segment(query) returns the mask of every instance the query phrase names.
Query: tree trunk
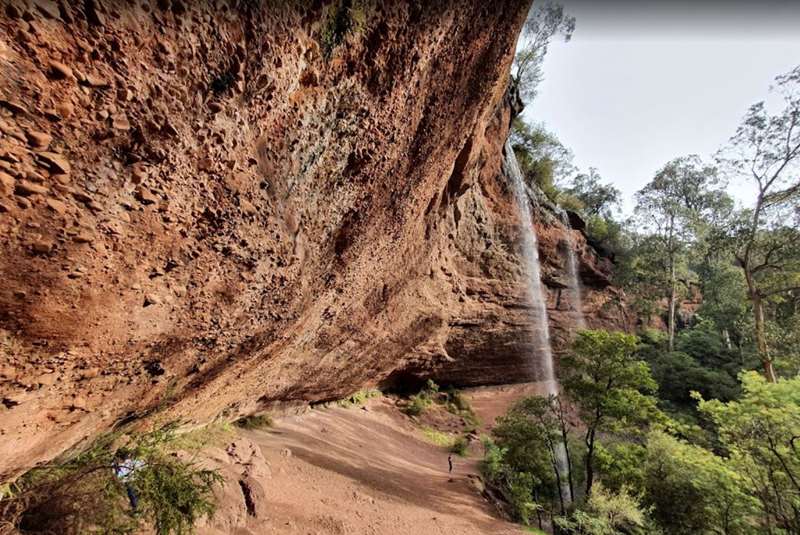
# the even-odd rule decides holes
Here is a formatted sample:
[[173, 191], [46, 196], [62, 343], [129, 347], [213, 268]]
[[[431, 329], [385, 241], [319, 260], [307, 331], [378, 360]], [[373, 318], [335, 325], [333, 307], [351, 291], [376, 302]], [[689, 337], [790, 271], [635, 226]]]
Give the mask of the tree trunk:
[[668, 236], [669, 272], [668, 277], [669, 295], [668, 318], [668, 349], [670, 352], [674, 351], [675, 321], [676, 297], [676, 278], [675, 259], [676, 253], [674, 232], [675, 234], [675, 216], [671, 214], [668, 230]]
[[593, 427], [588, 430], [586, 440], [587, 452], [585, 466], [586, 464], [586, 495], [585, 497], [588, 501], [590, 494], [593, 483], [593, 461], [595, 433], [595, 428]]
[[767, 343], [766, 337], [763, 301], [761, 295], [752, 283], [752, 278], [748, 276], [748, 284], [751, 288], [750, 297], [753, 309], [755, 324], [755, 334], [758, 354], [763, 366], [765, 376], [768, 381], [773, 383], [777, 382], [777, 375], [774, 368], [772, 359], [769, 353]]

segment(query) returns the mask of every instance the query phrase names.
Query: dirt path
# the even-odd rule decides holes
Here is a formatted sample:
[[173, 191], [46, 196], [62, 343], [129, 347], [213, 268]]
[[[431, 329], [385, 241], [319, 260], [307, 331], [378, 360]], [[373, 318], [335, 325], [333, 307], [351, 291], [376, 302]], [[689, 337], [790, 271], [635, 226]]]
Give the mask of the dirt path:
[[520, 534], [520, 527], [498, 518], [478, 490], [471, 475], [477, 472], [477, 460], [456, 458], [452, 477], [447, 474], [447, 451], [425, 441], [420, 431], [386, 397], [369, 400], [366, 409], [338, 407], [314, 410], [304, 415], [282, 419], [271, 430], [246, 432], [245, 436], [258, 445], [271, 468], [272, 476], [263, 483], [271, 534], [408, 534]]

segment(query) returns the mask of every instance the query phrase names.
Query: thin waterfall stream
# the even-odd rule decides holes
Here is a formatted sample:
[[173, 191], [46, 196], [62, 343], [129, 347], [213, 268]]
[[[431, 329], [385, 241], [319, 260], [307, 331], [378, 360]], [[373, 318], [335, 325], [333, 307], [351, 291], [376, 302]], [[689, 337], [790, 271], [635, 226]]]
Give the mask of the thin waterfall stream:
[[[527, 294], [533, 311], [532, 318], [534, 322], [533, 336], [534, 348], [529, 357], [533, 363], [539, 363], [536, 368], [539, 372], [538, 380], [544, 384], [546, 396], [559, 396], [559, 386], [555, 374], [549, 330], [547, 307], [542, 286], [537, 237], [521, 172], [510, 142], [506, 140], [505, 149], [506, 170], [509, 176], [512, 192], [516, 201], [522, 224], [528, 226], [528, 231], [521, 232], [521, 249], [528, 277]], [[572, 499], [569, 482], [569, 465], [565, 445], [559, 440], [554, 447], [555, 460], [560, 482], [561, 495], [564, 502], [569, 503]]]
[[582, 284], [578, 275], [577, 260], [575, 252], [575, 243], [572, 233], [572, 229], [567, 212], [562, 208], [558, 206], [558, 213], [567, 230], [566, 234], [567, 240], [567, 275], [569, 280], [570, 286], [569, 298], [574, 315], [577, 328], [581, 330], [586, 328], [585, 318], [583, 312], [583, 291]]

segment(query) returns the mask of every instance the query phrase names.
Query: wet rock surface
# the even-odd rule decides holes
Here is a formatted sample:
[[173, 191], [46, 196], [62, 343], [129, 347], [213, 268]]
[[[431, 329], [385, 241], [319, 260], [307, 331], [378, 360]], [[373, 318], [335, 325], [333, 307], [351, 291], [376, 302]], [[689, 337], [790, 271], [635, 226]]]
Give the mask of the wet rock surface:
[[[392, 383], [417, 374], [435, 374], [462, 385], [528, 380], [522, 356], [531, 353], [522, 271], [516, 249], [520, 227], [502, 170], [502, 149], [511, 113], [503, 98], [517, 34], [528, 6], [522, 1], [397, 3], [365, 8], [363, 24], [340, 35], [322, 8], [251, 2], [10, 2], [0, 13], [0, 415], [0, 480], [112, 427], [157, 413], [161, 417], [199, 423], [221, 414], [228, 418], [279, 402], [304, 402], [342, 397], [366, 385]], [[607, 285], [610, 263], [600, 260], [576, 230], [589, 324], [620, 324], [619, 295]], [[558, 248], [566, 228], [542, 206], [537, 210], [544, 273], [558, 273], [564, 261]], [[568, 337], [569, 312], [556, 310], [557, 290], [549, 291], [556, 341]]]

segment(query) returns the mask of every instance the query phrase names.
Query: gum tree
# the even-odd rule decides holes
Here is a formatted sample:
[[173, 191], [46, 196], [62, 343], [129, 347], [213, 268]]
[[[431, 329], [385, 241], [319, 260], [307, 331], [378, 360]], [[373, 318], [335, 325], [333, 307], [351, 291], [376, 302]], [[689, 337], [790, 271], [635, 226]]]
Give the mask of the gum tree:
[[763, 101], [752, 105], [728, 145], [717, 157], [730, 179], [748, 181], [756, 187], [756, 197], [752, 207], [734, 211], [720, 234], [733, 253], [736, 265], [741, 269], [747, 285], [747, 293], [752, 309], [757, 350], [767, 379], [774, 383], [777, 379], [773, 357], [767, 343], [765, 304], [768, 300], [781, 298], [800, 290], [800, 173], [800, 65], [788, 73], [777, 77], [772, 92], [782, 98], [783, 108], [773, 115]]
[[636, 220], [648, 232], [656, 247], [657, 254], [652, 257], [653, 264], [662, 271], [666, 296], [668, 300], [668, 346], [670, 351], [674, 350], [675, 322], [677, 303], [679, 267], [685, 256], [687, 245], [696, 239], [698, 223], [718, 195], [710, 189], [716, 182], [716, 169], [703, 163], [696, 155], [674, 159], [666, 164], [644, 188], [637, 193]]

